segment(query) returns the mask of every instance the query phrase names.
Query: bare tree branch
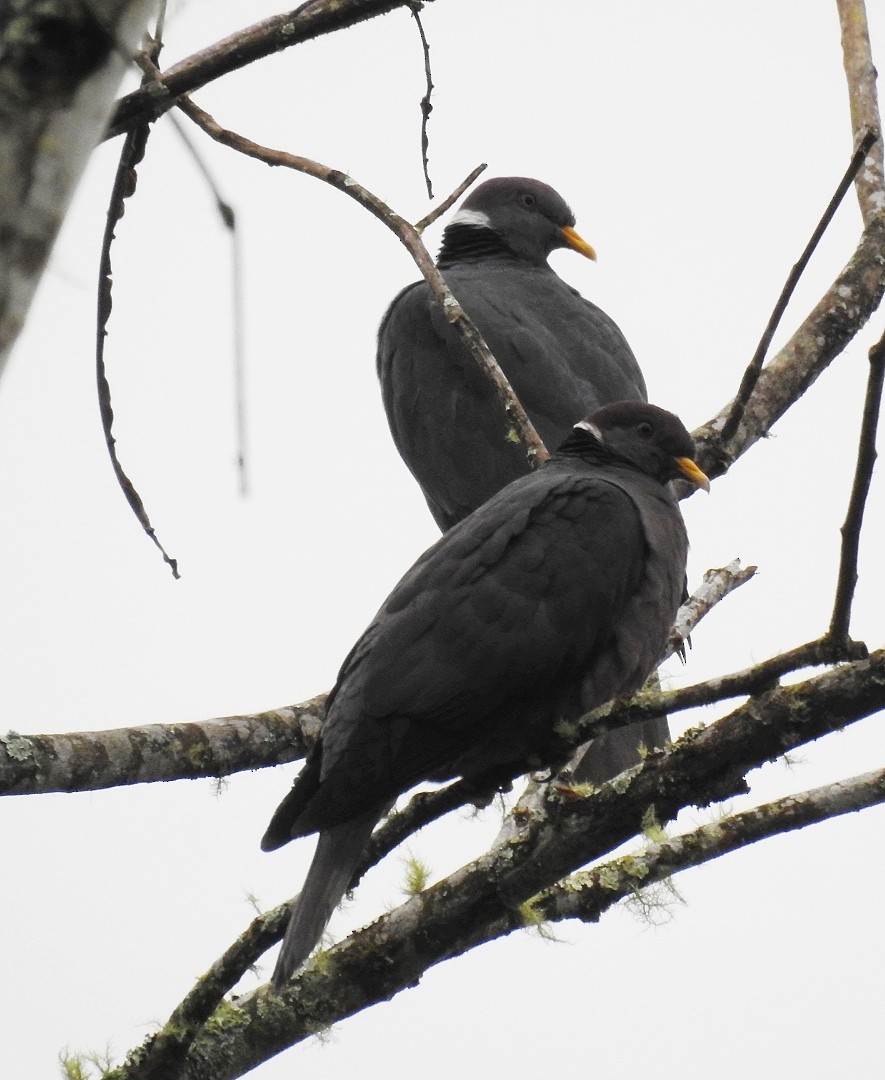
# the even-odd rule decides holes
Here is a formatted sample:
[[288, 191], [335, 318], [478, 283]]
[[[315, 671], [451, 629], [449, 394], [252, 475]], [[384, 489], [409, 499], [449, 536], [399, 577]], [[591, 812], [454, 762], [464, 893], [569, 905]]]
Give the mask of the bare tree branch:
[[172, 1080], [179, 1075], [181, 1064], [206, 1022], [218, 1008], [225, 1008], [224, 997], [271, 946], [282, 938], [289, 916], [290, 904], [286, 903], [253, 919], [249, 926], [197, 981], [195, 985], [173, 1011], [165, 1025], [140, 1048], [135, 1061], [130, 1059], [122, 1068], [111, 1070], [103, 1080], [111, 1080], [115, 1077], [130, 1080]]
[[[855, 143], [866, 130], [880, 134], [882, 130], [876, 91], [876, 70], [873, 63], [865, 5], [863, 0], [836, 0], [840, 20], [843, 60], [848, 90], [853, 134]], [[867, 158], [865, 167], [857, 177], [856, 190], [864, 224], [868, 225], [885, 210], [885, 171], [883, 167], [885, 149], [881, 137]]]
[[[258, 917], [207, 971], [173, 1012], [164, 1028], [145, 1048], [140, 1060], [138, 1077], [167, 1077], [182, 1059], [208, 1017], [230, 990], [267, 949], [282, 937], [292, 900]], [[416, 793], [402, 810], [392, 814], [372, 838], [351, 886], [355, 887], [366, 871], [416, 831], [454, 809], [476, 800], [477, 792], [460, 780], [437, 791]], [[722, 570], [707, 572], [702, 587], [706, 603], [690, 605], [694, 619], [699, 620], [715, 603], [714, 595], [721, 599], [752, 575], [735, 563]], [[299, 716], [294, 709], [250, 717], [230, 718], [212, 723], [216, 725], [231, 723], [239, 730], [244, 723], [264, 724], [290, 712], [287, 723], [310, 722], [313, 738], [319, 726], [318, 716]], [[142, 740], [150, 733], [144, 729], [132, 729], [128, 732], [107, 733], [116, 741], [137, 734]], [[597, 722], [604, 730], [631, 721], [614, 716]], [[256, 730], [254, 741], [251, 736], [246, 741], [264, 744], [264, 733]], [[24, 739], [17, 746], [19, 756], [29, 748]], [[320, 707], [325, 698], [317, 697], [309, 704]], [[686, 623], [691, 630], [697, 622]], [[579, 728], [577, 737], [585, 737]]]
[[[97, 790], [140, 783], [227, 776], [237, 772], [287, 763], [302, 758], [314, 742], [323, 718], [326, 695], [322, 694], [300, 704], [253, 714], [245, 714], [192, 723], [143, 725], [102, 731], [22, 736], [13, 730], [0, 737], [0, 795]], [[771, 688], [782, 675], [800, 668], [866, 657], [863, 644], [834, 640], [829, 635], [740, 671], [672, 691], [642, 692], [628, 701], [611, 703], [582, 720], [574, 727], [578, 741], [661, 715]], [[454, 807], [473, 800], [477, 792], [464, 789], [455, 803], [448, 789], [416, 796], [417, 806], [392, 817], [385, 828], [396, 828], [387, 851], [415, 830]], [[711, 607], [709, 594], [703, 606], [692, 596], [682, 608], [678, 621], [690, 632]], [[724, 596], [741, 582], [732, 577]], [[685, 622], [685, 611], [694, 612], [696, 622]]]
[[668, 640], [667, 648], [661, 662], [683, 649], [696, 626], [712, 608], [733, 591], [751, 579], [757, 571], [757, 566], [742, 567], [738, 558], [725, 567], [706, 570], [701, 585], [684, 601], [679, 610]]
[[[217, 1002], [259, 958], [262, 953], [282, 936], [293, 900], [256, 919], [216, 963], [178, 1007], [161, 1033], [145, 1048], [139, 1076], [161, 1076], [180, 1061], [206, 1018], [213, 993]], [[350, 887], [354, 888], [365, 872], [407, 837], [431, 821], [475, 798], [475, 793], [463, 780], [434, 792], [421, 792], [414, 796], [403, 810], [395, 814], [376, 832]], [[530, 803], [522, 799], [510, 816], [511, 827], [501, 836], [510, 840], [519, 832], [519, 823], [544, 813], [551, 789], [546, 786], [534, 788]], [[627, 711], [614, 711], [608, 723], [603, 723], [603, 731], [612, 727], [611, 719], [621, 717], [618, 726], [633, 721]], [[812, 646], [808, 646], [805, 659], [812, 663]], [[587, 733], [578, 729], [575, 737], [583, 739]], [[819, 655], [825, 646], [815, 643]]]
[[575, 918], [595, 923], [605, 911], [621, 900], [648, 886], [686, 869], [698, 866], [756, 842], [885, 802], [885, 768], [856, 777], [779, 799], [743, 812], [718, 819], [687, 834], [649, 845], [647, 849], [603, 864], [589, 871], [574, 874], [541, 894], [531, 904], [539, 919], [554, 921]]
[[[122, 146], [111, 192], [101, 246], [97, 294], [95, 367], [98, 400], [105, 443], [116, 480], [128, 504], [145, 533], [157, 548], [176, 580], [180, 578], [177, 561], [168, 554], [156, 533], [140, 495], [120, 462], [113, 433], [114, 413], [105, 362], [105, 345], [108, 323], [111, 315], [113, 282], [111, 251], [117, 226], [124, 214], [126, 200], [134, 194], [137, 182], [137, 168], [143, 158], [150, 132], [149, 124], [143, 123], [134, 126], [127, 134]], [[152, 43], [154, 61], [161, 47], [158, 40]]]
[[[203, 1025], [225, 996], [269, 948], [282, 939], [296, 897], [256, 917], [245, 930], [212, 965], [175, 1009], [161, 1031], [144, 1048], [137, 1075], [140, 1079], [169, 1077], [180, 1064]], [[406, 808], [391, 815], [373, 837], [357, 870], [350, 888], [354, 888], [363, 875], [406, 838], [425, 825], [469, 801], [465, 783], [460, 781], [436, 792], [423, 792], [413, 796]]]
[[744, 374], [730, 414], [723, 427], [721, 435], [723, 440], [728, 440], [735, 432], [757, 381], [773, 337], [795, 289], [814, 251], [833, 218], [849, 187], [863, 165], [869, 151], [878, 139], [878, 134], [868, 130], [864, 134], [860, 144], [854, 153], [847, 169], [801, 256], [792, 268], [750, 363]]
[[[669, 694], [646, 695], [580, 721], [573, 734], [580, 738], [632, 722], [646, 709], [671, 711], [748, 692], [755, 697], [706, 730], [691, 732], [669, 752], [658, 752], [589, 796], [562, 784], [545, 785], [532, 809], [516, 808], [511, 834], [488, 853], [332, 950], [300, 975], [281, 1001], [259, 992], [236, 1003], [220, 1001], [245, 970], [282, 933], [287, 905], [255, 920], [187, 996], [162, 1030], [115, 1077], [233, 1077], [321, 1027], [413, 985], [432, 964], [541, 918], [571, 917], [593, 918], [608, 882], [625, 891], [756, 839], [882, 799], [882, 773], [846, 781], [845, 790], [823, 789], [762, 807], [701, 830], [654, 847], [628, 864], [621, 859], [551, 889], [553, 883], [636, 833], [651, 806], [658, 820], [669, 820], [684, 806], [705, 804], [745, 789], [744, 774], [764, 761], [885, 706], [885, 652], [862, 660], [865, 648], [847, 639], [861, 521], [874, 455], [875, 415], [881, 393], [882, 355], [871, 356], [871, 374], [854, 491], [843, 531], [842, 563], [830, 632], [760, 665]], [[102, 733], [24, 738], [13, 733], [0, 741], [0, 779], [9, 791], [81, 789], [171, 776], [219, 774], [256, 765], [256, 752], [280, 761], [302, 756], [319, 726], [324, 698], [319, 697], [302, 707], [193, 725], [169, 725]], [[413, 6], [414, 1], [314, 0], [298, 9], [236, 36], [149, 80], [140, 98], [130, 94], [128, 124], [160, 114], [176, 102], [216, 140], [272, 165], [283, 165], [316, 176], [354, 198], [388, 226], [412, 254], [445, 312], [496, 383], [511, 425], [534, 462], [547, 454], [480, 338], [452, 297], [413, 228], [347, 175], [302, 158], [267, 149], [223, 128], [181, 95], [187, 79], [212, 78], [267, 53], [399, 6]], [[853, 259], [790, 342], [747, 389], [700, 432], [701, 462], [712, 476], [722, 473], [792, 405], [864, 324], [885, 291], [885, 227], [880, 144], [856, 182], [866, 227]], [[838, 0], [855, 129], [879, 126], [862, 4]], [[463, 784], [419, 795], [377, 832], [366, 866], [416, 828], [471, 796]], [[847, 661], [846, 665], [790, 687], [776, 685], [780, 676], [803, 665]], [[719, 572], [708, 590], [714, 600], [753, 574], [734, 565]], [[711, 600], [698, 599], [685, 617], [700, 618]], [[680, 623], [671, 643], [676, 648], [688, 632]]]
[[745, 669], [678, 689], [651, 694], [641, 693], [626, 701], [606, 704], [579, 723], [586, 738], [663, 715], [674, 713], [741, 696], [759, 694], [776, 686], [782, 676], [803, 668], [867, 658], [868, 650], [862, 643], [835, 641], [828, 635]]
[[842, 543], [835, 601], [830, 627], [830, 636], [837, 641], [848, 640], [852, 602], [857, 580], [857, 568], [862, 524], [876, 457], [876, 438], [885, 372], [885, 334], [869, 352], [870, 369], [859, 440], [857, 465], [845, 521], [842, 527]]
[[[610, 907], [639, 890], [685, 869], [697, 866], [754, 842], [885, 802], [885, 769], [782, 798], [716, 821], [688, 833], [649, 845], [646, 849], [603, 864], [587, 872], [578, 872], [539, 894], [532, 902], [532, 910], [543, 920], [556, 921], [571, 918], [594, 922]], [[196, 1012], [187, 1012], [189, 1001], [206, 988], [209, 978], [217, 980], [215, 989], [218, 1001], [284, 932], [290, 901], [253, 920], [247, 930], [213, 966], [191, 994], [170, 1016], [168, 1030], [197, 1021]], [[367, 861], [359, 876], [383, 857], [386, 851]], [[238, 957], [236, 966], [222, 977], [234, 957]], [[207, 1017], [203, 1014], [197, 1022], [202, 1024]]]
[[104, 731], [28, 736], [11, 731], [0, 737], [0, 794], [16, 794], [96, 790], [139, 783], [177, 779], [224, 776], [237, 771], [259, 767], [259, 757], [267, 764], [281, 763], [303, 757], [316, 737], [324, 711], [325, 694], [301, 704], [257, 714], [227, 717], [198, 723], [135, 726]]
[[[733, 409], [730, 404], [694, 435], [699, 443], [699, 463], [710, 476], [722, 475], [741, 454], [768, 432], [775, 421], [795, 402], [853, 337], [880, 302], [885, 288], [885, 216], [879, 215], [865, 231], [853, 259], [787, 345], [761, 374], [735, 433], [724, 439], [721, 433]], [[549, 455], [480, 335], [450, 293], [414, 228], [377, 198], [343, 173], [301, 157], [263, 147], [218, 125], [214, 119], [187, 99], [179, 106], [216, 141], [272, 165], [282, 165], [310, 174], [344, 191], [384, 222], [408, 249], [446, 315], [495, 386], [510, 424], [510, 433], [524, 445], [530, 464], [537, 464]]]
[[[581, 874], [537, 897], [537, 892], [591, 858], [598, 858], [637, 829], [651, 804], [662, 821], [683, 806], [710, 801], [743, 789], [745, 772], [770, 756], [882, 706], [885, 695], [885, 662], [881, 653], [787, 689], [774, 684], [781, 675], [799, 665], [856, 657], [864, 648], [846, 640], [856, 558], [848, 537], [859, 536], [858, 500], [854, 498], [844, 532], [843, 566], [830, 635], [755, 667], [674, 694], [646, 698], [586, 720], [576, 729], [582, 736], [634, 721], [627, 708], [678, 708], [739, 693], [759, 695], [705, 732], [694, 732], [668, 753], [658, 753], [588, 798], [555, 783], [544, 789], [536, 812], [515, 814], [518, 830], [505, 843], [330, 952], [300, 976], [282, 1002], [259, 993], [235, 1004], [220, 1001], [246, 969], [282, 933], [286, 906], [258, 919], [224, 954], [175, 1011], [163, 1031], [117, 1075], [129, 1077], [234, 1076], [320, 1027], [413, 984], [430, 965], [541, 917], [564, 918], [569, 910], [587, 919], [603, 900], [612, 903], [612, 880], [625, 893], [637, 888], [637, 877], [648, 880], [731, 850], [711, 826], [642, 854], [643, 863], [609, 862], [595, 882]], [[802, 345], [802, 330], [743, 397], [747, 414], [724, 410], [703, 434], [702, 451], [726, 468], [798, 398], [879, 303], [883, 288], [883, 215], [872, 213], [852, 264], [805, 323], [814, 335]], [[414, 230], [348, 177], [315, 163], [261, 147], [221, 128], [187, 101], [181, 106], [219, 141], [266, 161], [306, 171], [358, 199], [395, 232], [432, 283], [418, 256], [430, 261]], [[731, 818], [727, 831], [732, 848], [763, 836], [841, 812], [839, 798], [810, 793]], [[422, 823], [468, 796], [457, 784], [432, 795], [418, 796], [378, 833], [367, 863]], [[102, 768], [82, 754], [98, 747], [44, 745], [14, 737], [5, 739], [0, 760], [29, 761], [38, 751], [44, 755], [43, 772], [52, 768], [51, 754], [61, 747], [71, 775], [85, 777]], [[202, 758], [205, 725], [154, 730], [162, 738], [179, 736], [173, 755], [192, 761], [195, 756], [215, 772], [230, 747], [210, 748]], [[278, 714], [285, 759], [304, 753], [303, 721], [319, 723], [320, 705], [311, 716]], [[244, 737], [250, 756], [257, 718], [232, 718], [224, 733], [235, 744]], [[156, 770], [161, 759], [149, 737], [127, 765]], [[531, 444], [531, 429], [520, 422], [514, 399], [507, 404], [508, 415], [537, 461], [544, 455], [543, 446]], [[864, 424], [856, 490], [874, 452], [870, 424]], [[880, 799], [881, 776], [856, 779], [866, 786], [846, 799]], [[459, 310], [439, 278], [437, 298], [457, 325]], [[746, 580], [751, 572], [737, 568], [720, 581]], [[332, 5], [313, 3], [298, 11], [327, 9]], [[786, 357], [798, 338], [802, 348]], [[156, 94], [165, 76], [151, 83]]]
[[426, 86], [426, 91], [420, 103], [422, 118], [420, 143], [421, 147], [422, 168], [429, 199], [433, 200], [433, 192], [429, 169], [428, 153], [429, 149], [428, 128], [428, 121], [433, 108], [431, 97], [434, 88], [432, 77], [429, 43], [425, 33], [420, 13], [423, 5], [419, 0], [413, 0], [411, 7], [413, 17], [419, 32], [423, 55]]
[[401, 7], [410, 7], [414, 0], [309, 0], [297, 8], [272, 17], [239, 31], [172, 66], [150, 83], [123, 97], [117, 104], [107, 129], [106, 138], [122, 134], [135, 122], [155, 120], [177, 103], [177, 99], [222, 76], [282, 50], [338, 30], [344, 29]]
[[484, 340], [452, 294], [434, 263], [415, 228], [372, 193], [346, 174], [309, 159], [265, 147], [219, 125], [211, 116], [188, 99], [183, 99], [178, 106], [212, 138], [234, 150], [273, 166], [283, 166], [319, 179], [350, 196], [392, 231], [411, 254], [443, 312], [492, 383], [504, 410], [502, 421], [502, 439], [519, 442], [525, 450], [530, 465], [535, 466], [549, 456], [543, 443]]
[[483, 163], [478, 166], [443, 200], [429, 213], [414, 225], [415, 231], [420, 235], [435, 221], [452, 206], [457, 199], [468, 189], [487, 167], [487, 164]]

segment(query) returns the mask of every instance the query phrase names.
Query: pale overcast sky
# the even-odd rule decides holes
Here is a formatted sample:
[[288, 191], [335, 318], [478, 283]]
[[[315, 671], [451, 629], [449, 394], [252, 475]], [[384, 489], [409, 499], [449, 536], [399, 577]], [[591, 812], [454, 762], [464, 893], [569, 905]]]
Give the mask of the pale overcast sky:
[[[118, 493], [105, 452], [93, 387], [94, 295], [101, 233], [119, 142], [96, 152], [0, 391], [1, 727], [31, 733], [193, 720], [298, 702], [332, 685], [339, 664], [383, 597], [437, 532], [418, 490], [393, 450], [374, 380], [374, 332], [388, 302], [417, 272], [395, 238], [345, 196], [308, 178], [265, 167], [205, 142], [202, 150], [239, 216], [245, 263], [251, 497], [240, 499], [234, 466], [229, 243], [200, 176], [167, 120], [157, 125], [114, 248], [114, 308], [107, 348], [120, 454], [183, 578], [175, 583]], [[697, 427], [730, 399], [784, 281], [846, 166], [853, 146], [833, 2], [553, 2], [437, 0], [424, 10], [436, 86], [430, 132], [432, 177], [441, 196], [482, 160], [491, 175], [524, 174], [551, 182], [570, 203], [599, 263], [557, 252], [554, 268], [619, 322], [645, 371], [651, 399]], [[881, 1069], [883, 808], [751, 848], [678, 878], [685, 904], [654, 929], [620, 907], [596, 926], [560, 925], [554, 945], [527, 931], [432, 970], [417, 988], [336, 1027], [329, 1042], [305, 1044], [256, 1070], [257, 1078], [421, 1075], [423, 1080], [578, 1069], [590, 1075], [651, 1073], [664, 1080], [871, 1076]], [[257, 842], [298, 766], [233, 777], [219, 795], [210, 780], [4, 801], [0, 941], [7, 992], [0, 1075], [21, 1080], [54, 1076], [61, 1048], [125, 1052], [145, 1038], [253, 915], [250, 894], [266, 909], [298, 890], [313, 847], [308, 840], [264, 856]], [[690, 581], [738, 556], [761, 571], [698, 630], [687, 666], [667, 667], [674, 686], [737, 669], [807, 640], [827, 627], [870, 346], [884, 331], [880, 313], [767, 440], [685, 511], [692, 543]], [[403, 11], [265, 60], [194, 95], [223, 125], [346, 171], [414, 220], [428, 211], [418, 157], [423, 65], [414, 24]], [[885, 746], [881, 715], [753, 775], [751, 803], [883, 765]], [[278, 9], [268, 4], [192, 1], [171, 11], [165, 64]], [[885, 518], [881, 467], [871, 495], [853, 633], [881, 647]], [[853, 253], [861, 222], [851, 194], [810, 265], [777, 339], [782, 343]], [[500, 821], [494, 808], [475, 819], [458, 814], [409, 842], [440, 877], [488, 845]], [[404, 870], [398, 853], [367, 878], [358, 900], [332, 922], [339, 935], [397, 902]], [[874, 55], [885, 63], [885, 9], [871, 4]], [[722, 715], [725, 707], [675, 718], [674, 730]]]

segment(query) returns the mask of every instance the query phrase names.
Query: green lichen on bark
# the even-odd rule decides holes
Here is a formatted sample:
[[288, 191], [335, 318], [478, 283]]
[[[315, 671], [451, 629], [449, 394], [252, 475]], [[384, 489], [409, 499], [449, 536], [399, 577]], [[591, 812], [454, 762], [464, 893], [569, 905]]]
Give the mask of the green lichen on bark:
[[36, 755], [34, 745], [30, 739], [11, 730], [5, 735], [0, 736], [0, 741], [4, 746], [9, 758], [16, 761], [23, 762], [35, 759]]
[[430, 867], [417, 856], [410, 855], [405, 860], [405, 880], [401, 890], [407, 896], [413, 896], [422, 892], [427, 886], [431, 874]]

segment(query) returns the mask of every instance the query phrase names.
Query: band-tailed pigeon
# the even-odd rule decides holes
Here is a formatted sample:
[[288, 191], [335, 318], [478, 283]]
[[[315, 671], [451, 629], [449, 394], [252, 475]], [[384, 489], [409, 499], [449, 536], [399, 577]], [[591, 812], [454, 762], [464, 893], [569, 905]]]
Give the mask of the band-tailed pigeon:
[[[549, 450], [561, 444], [574, 423], [606, 404], [627, 399], [646, 400], [645, 382], [633, 353], [614, 321], [555, 274], [546, 261], [553, 250], [567, 247], [593, 259], [596, 252], [574, 231], [575, 217], [561, 196], [546, 184], [526, 177], [492, 178], [472, 191], [446, 229], [438, 264], [450, 289], [479, 329]], [[439, 528], [445, 531], [514, 479], [530, 470], [523, 447], [508, 437], [508, 423], [495, 392], [436, 303], [423, 280], [404, 289], [391, 304], [379, 329], [377, 363], [384, 405], [395, 444], [421, 488]], [[640, 747], [662, 747], [670, 736], [666, 716], [599, 737], [581, 760], [579, 778], [598, 784], [639, 761]]]
[[477, 790], [491, 790], [524, 771], [562, 758], [555, 730], [561, 720], [574, 719], [610, 699], [637, 690], [660, 658], [683, 591], [687, 545], [684, 523], [668, 481], [681, 475], [706, 488], [709, 482], [692, 460], [694, 442], [677, 417], [650, 404], [627, 402], [606, 406], [581, 423], [542, 469], [512, 482], [433, 545], [401, 580], [345, 660], [328, 701], [325, 722], [294, 785], [273, 816], [261, 845], [266, 851], [318, 830], [321, 836], [304, 887], [294, 907], [272, 982], [280, 987], [309, 955], [349, 884], [371, 832], [396, 798], [420, 781], [466, 777]]
[[[558, 447], [576, 422], [609, 402], [647, 399], [644, 380], [632, 351], [614, 321], [560, 278], [549, 266], [546, 259], [556, 248], [570, 248], [592, 259], [595, 251], [574, 231], [575, 218], [564, 200], [549, 186], [533, 179], [515, 177], [491, 179], [474, 189], [446, 229], [437, 264], [452, 292], [480, 331], [548, 449]], [[422, 281], [406, 287], [391, 303], [378, 332], [377, 365], [385, 410], [396, 447], [422, 489], [437, 524], [444, 532], [529, 468], [524, 449], [508, 437], [508, 423], [494, 391]]]

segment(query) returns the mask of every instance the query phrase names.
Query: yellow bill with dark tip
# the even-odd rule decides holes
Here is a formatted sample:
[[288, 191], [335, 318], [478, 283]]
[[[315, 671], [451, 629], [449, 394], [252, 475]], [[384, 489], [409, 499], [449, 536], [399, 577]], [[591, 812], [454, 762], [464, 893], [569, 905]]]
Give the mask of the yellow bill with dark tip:
[[707, 476], [691, 458], [685, 457], [680, 457], [675, 459], [677, 465], [683, 476], [698, 487], [709, 493], [710, 489], [710, 482]]
[[591, 260], [596, 261], [597, 256], [593, 247], [589, 244], [572, 228], [568, 226], [563, 226], [560, 230], [565, 238], [568, 246]]

